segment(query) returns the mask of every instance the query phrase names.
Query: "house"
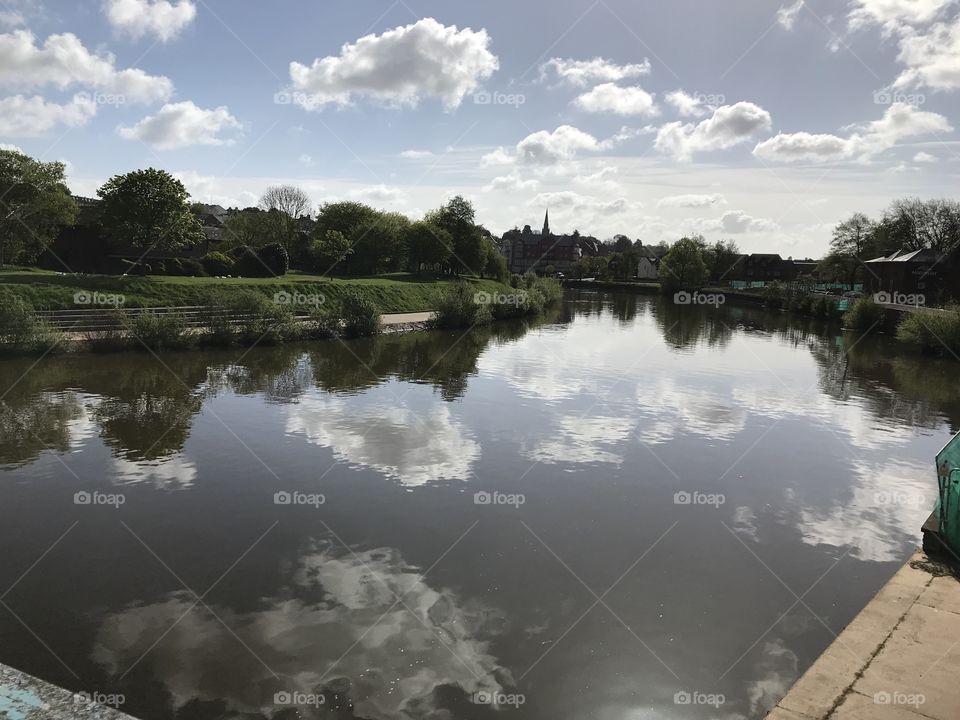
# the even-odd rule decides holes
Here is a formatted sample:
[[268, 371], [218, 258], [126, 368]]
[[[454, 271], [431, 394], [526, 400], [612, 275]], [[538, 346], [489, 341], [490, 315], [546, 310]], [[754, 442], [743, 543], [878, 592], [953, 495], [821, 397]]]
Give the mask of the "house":
[[925, 295], [927, 304], [941, 304], [950, 300], [960, 299], [960, 251], [956, 250], [944, 253], [927, 248], [918, 250], [903, 249], [865, 262], [868, 271], [865, 279], [866, 285], [872, 293], [881, 293], [910, 295], [915, 294]]
[[549, 224], [549, 211], [546, 212], [542, 232], [534, 232], [528, 224], [521, 231], [515, 228], [503, 235], [502, 242], [510, 248], [508, 264], [511, 272], [521, 274], [528, 272], [545, 273], [548, 267], [553, 267], [556, 271], [566, 273], [571, 272], [583, 256], [584, 245], [590, 247], [592, 243], [600, 244], [595, 238], [583, 238], [577, 233], [570, 235], [556, 235], [551, 232]]
[[661, 259], [656, 251], [652, 247], [642, 245], [634, 248], [638, 258], [637, 275], [637, 279], [650, 280], [654, 280], [658, 278]]
[[789, 282], [796, 278], [798, 271], [792, 260], [784, 260], [779, 254], [765, 253], [756, 253], [748, 255], [740, 255], [726, 274], [725, 279], [731, 282], [738, 281], [750, 283], [755, 282], [770, 282], [774, 281]]

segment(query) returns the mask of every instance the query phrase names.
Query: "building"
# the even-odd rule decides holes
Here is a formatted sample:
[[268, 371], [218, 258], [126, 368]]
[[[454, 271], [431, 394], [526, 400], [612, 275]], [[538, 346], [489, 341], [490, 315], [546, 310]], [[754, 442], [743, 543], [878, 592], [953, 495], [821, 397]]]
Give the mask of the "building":
[[661, 261], [660, 257], [654, 249], [648, 246], [639, 245], [634, 250], [638, 257], [637, 273], [636, 278], [643, 280], [656, 280], [659, 276], [659, 270]]
[[940, 304], [960, 298], [960, 251], [956, 250], [945, 253], [926, 248], [919, 250], [899, 250], [888, 255], [870, 260], [865, 263], [867, 270], [865, 284], [873, 293], [901, 294], [905, 295], [918, 294], [925, 296], [927, 304]]
[[550, 266], [557, 272], [568, 273], [572, 271], [583, 255], [584, 244], [589, 245], [596, 242], [594, 238], [583, 238], [577, 233], [570, 235], [556, 235], [552, 233], [549, 224], [549, 210], [545, 215], [542, 232], [534, 232], [528, 224], [522, 231], [516, 228], [504, 234], [502, 240], [509, 248], [508, 266], [511, 272], [521, 274], [532, 272], [544, 274]]
[[725, 274], [723, 279], [729, 282], [737, 281], [748, 282], [770, 282], [774, 281], [789, 282], [796, 278], [798, 271], [792, 260], [784, 260], [779, 254], [763, 253], [757, 253], [748, 255], [740, 255]]

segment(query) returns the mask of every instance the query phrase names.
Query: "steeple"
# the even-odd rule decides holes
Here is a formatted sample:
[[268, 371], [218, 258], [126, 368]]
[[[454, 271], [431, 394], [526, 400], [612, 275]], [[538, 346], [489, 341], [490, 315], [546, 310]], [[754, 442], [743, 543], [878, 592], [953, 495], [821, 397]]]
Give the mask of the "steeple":
[[549, 208], [546, 211], [543, 229], [542, 234], [544, 236], [550, 236], [549, 217]]

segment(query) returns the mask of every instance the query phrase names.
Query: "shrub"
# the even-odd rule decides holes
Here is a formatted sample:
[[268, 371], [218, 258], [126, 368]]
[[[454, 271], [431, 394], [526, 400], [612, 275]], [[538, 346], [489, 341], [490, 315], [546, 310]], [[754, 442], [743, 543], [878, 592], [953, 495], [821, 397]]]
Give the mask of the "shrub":
[[306, 320], [301, 323], [300, 328], [300, 336], [305, 339], [328, 339], [336, 336], [340, 328], [339, 318], [326, 306], [313, 308]]
[[220, 252], [211, 252], [202, 258], [201, 262], [207, 274], [214, 277], [222, 277], [232, 274], [234, 262], [228, 255]]
[[234, 271], [236, 275], [243, 277], [270, 277], [274, 275], [258, 253], [249, 248], [244, 248], [237, 254], [234, 266]]
[[764, 305], [769, 308], [778, 309], [782, 307], [784, 303], [784, 291], [782, 285], [774, 281], [765, 287], [762, 294]]
[[536, 285], [537, 277], [532, 271], [528, 271], [524, 274], [523, 279], [524, 287], [527, 289], [532, 289]]
[[272, 302], [265, 296], [254, 291], [244, 291], [232, 297], [228, 308], [236, 315], [240, 316], [236, 325], [239, 340], [246, 344], [273, 344], [296, 336], [297, 332], [296, 322], [289, 310], [285, 307]]
[[510, 275], [509, 283], [512, 288], [519, 288], [524, 285], [524, 281], [522, 276], [516, 273]]
[[952, 305], [942, 312], [923, 309], [907, 314], [897, 329], [896, 336], [901, 341], [915, 346], [925, 353], [956, 357], [960, 356], [960, 306]]
[[58, 347], [64, 338], [61, 334], [39, 319], [30, 304], [21, 298], [12, 295], [5, 297], [0, 306], [0, 352], [31, 352], [36, 351], [47, 352]]
[[870, 297], [865, 297], [857, 300], [848, 308], [843, 317], [843, 323], [844, 327], [862, 331], [868, 331], [880, 325], [884, 316], [884, 310]]
[[436, 327], [445, 329], [466, 328], [489, 323], [503, 305], [495, 302], [492, 312], [490, 305], [478, 301], [477, 294], [473, 288], [465, 283], [458, 283], [446, 291], [438, 303], [433, 323]]
[[187, 328], [183, 317], [176, 313], [162, 313], [151, 311], [144, 311], [126, 319], [128, 332], [137, 340], [151, 350], [157, 351], [186, 346], [188, 342]]
[[200, 261], [193, 258], [183, 258], [178, 261], [176, 267], [169, 272], [173, 275], [191, 277], [206, 277], [208, 274]]
[[546, 304], [551, 304], [559, 301], [562, 297], [563, 291], [563, 287], [561, 282], [554, 278], [539, 278], [534, 288], [541, 292]]
[[272, 243], [261, 248], [258, 252], [260, 259], [272, 275], [280, 277], [286, 274], [289, 269], [289, 257], [285, 248], [279, 243]]
[[371, 300], [363, 296], [351, 293], [343, 301], [341, 305], [341, 312], [343, 323], [343, 332], [346, 337], [352, 338], [379, 334], [381, 330], [381, 314], [378, 306]]

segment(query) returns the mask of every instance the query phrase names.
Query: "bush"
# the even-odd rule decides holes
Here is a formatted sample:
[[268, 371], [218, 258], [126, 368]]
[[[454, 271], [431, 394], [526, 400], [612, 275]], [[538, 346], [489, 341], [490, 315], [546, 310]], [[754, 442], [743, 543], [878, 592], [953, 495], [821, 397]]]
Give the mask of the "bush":
[[23, 299], [12, 295], [4, 298], [0, 306], [0, 352], [48, 352], [52, 348], [56, 349], [63, 340], [63, 335], [39, 319], [31, 305]]
[[240, 341], [246, 344], [275, 344], [283, 340], [297, 336], [297, 327], [295, 319], [287, 308], [270, 301], [266, 296], [254, 291], [244, 291], [232, 297], [228, 307], [236, 315], [240, 316], [235, 327]]
[[232, 274], [234, 262], [228, 255], [220, 252], [211, 252], [202, 258], [201, 262], [207, 274], [214, 277], [222, 277]]
[[150, 311], [144, 311], [126, 319], [128, 333], [134, 336], [135, 346], [141, 343], [151, 350], [157, 351], [186, 346], [189, 339], [185, 322], [182, 316], [176, 313], [162, 313]]
[[762, 294], [763, 302], [766, 307], [774, 309], [778, 309], [782, 307], [784, 303], [784, 289], [779, 283], [773, 282], [765, 287]]
[[862, 331], [868, 331], [874, 329], [882, 323], [884, 316], [884, 310], [870, 297], [865, 297], [857, 300], [848, 308], [843, 317], [843, 323], [844, 327]]
[[169, 269], [169, 274], [173, 275], [189, 277], [206, 277], [208, 274], [201, 262], [193, 258], [183, 258], [175, 262], [174, 268]]
[[942, 312], [923, 309], [907, 314], [897, 329], [896, 336], [902, 342], [913, 345], [926, 354], [948, 355], [957, 358], [960, 354], [960, 306], [952, 305]]
[[512, 288], [519, 288], [524, 285], [524, 281], [522, 276], [516, 273], [510, 275], [509, 283]]
[[269, 267], [258, 253], [249, 248], [244, 248], [237, 254], [234, 266], [234, 270], [235, 274], [241, 277], [272, 277], [273, 274]]
[[281, 277], [287, 273], [289, 269], [289, 257], [285, 248], [279, 243], [272, 243], [261, 248], [258, 252], [259, 258], [273, 276]]
[[563, 290], [562, 282], [554, 278], [539, 278], [534, 288], [542, 293], [544, 300], [546, 304], [552, 304], [557, 302], [562, 298]]
[[339, 318], [326, 307], [315, 307], [310, 313], [307, 319], [300, 324], [300, 337], [304, 339], [328, 339], [336, 336], [339, 330]]
[[446, 329], [466, 328], [489, 323], [495, 314], [504, 304], [494, 303], [492, 313], [490, 304], [478, 301], [478, 295], [473, 288], [465, 283], [459, 283], [446, 291], [438, 303], [433, 323], [435, 327]]
[[381, 314], [378, 306], [371, 300], [363, 296], [351, 293], [343, 301], [341, 305], [341, 312], [343, 323], [343, 332], [346, 337], [352, 338], [379, 334], [381, 330]]
[[532, 289], [536, 285], [537, 281], [537, 276], [531, 271], [529, 271], [523, 275], [523, 284], [526, 289]]

